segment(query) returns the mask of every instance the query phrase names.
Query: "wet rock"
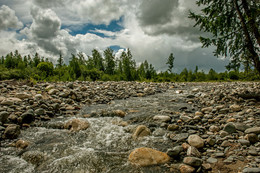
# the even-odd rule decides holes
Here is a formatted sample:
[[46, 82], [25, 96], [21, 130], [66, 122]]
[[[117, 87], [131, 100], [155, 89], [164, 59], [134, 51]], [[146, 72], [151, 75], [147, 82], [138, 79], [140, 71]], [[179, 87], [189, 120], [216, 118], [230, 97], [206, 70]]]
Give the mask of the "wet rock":
[[0, 111], [0, 122], [2, 122], [4, 124], [6, 122], [9, 115], [10, 114], [6, 111], [2, 111], [1, 113]]
[[148, 128], [144, 125], [139, 125], [136, 129], [132, 136], [135, 140], [141, 137], [147, 136], [151, 134], [150, 129]]
[[195, 172], [195, 168], [192, 167], [188, 165], [182, 164], [181, 164], [179, 168], [180, 172], [183, 173], [191, 173]]
[[77, 132], [81, 130], [86, 130], [89, 126], [89, 122], [87, 120], [81, 119], [72, 119], [70, 120], [66, 122], [65, 121], [64, 128], [67, 129], [68, 129], [73, 132]]
[[231, 105], [230, 108], [233, 112], [237, 112], [241, 110], [241, 106], [239, 105], [233, 104], [235, 105]]
[[168, 149], [167, 154], [168, 156], [169, 154], [169, 156], [174, 158], [179, 156], [179, 154], [183, 151], [183, 147], [181, 146], [177, 146], [172, 149]]
[[22, 123], [29, 124], [35, 120], [35, 116], [33, 110], [31, 109], [27, 111], [21, 115], [21, 117]]
[[22, 156], [23, 159], [32, 164], [38, 166], [45, 160], [45, 156], [43, 152], [37, 151], [29, 151], [25, 152]]
[[122, 118], [126, 116], [126, 113], [124, 111], [120, 110], [115, 110], [114, 113], [116, 116], [121, 117], [122, 117]]
[[188, 143], [192, 146], [196, 147], [197, 148], [203, 148], [204, 146], [204, 141], [200, 136], [196, 135], [190, 135], [188, 138]]
[[15, 124], [12, 124], [8, 125], [4, 132], [4, 138], [9, 139], [16, 139], [20, 134], [20, 126], [19, 126]]
[[187, 151], [187, 156], [201, 157], [201, 153], [198, 151], [198, 149], [192, 146], [190, 146]]
[[156, 121], [165, 122], [171, 121], [170, 120], [172, 119], [168, 116], [164, 115], [157, 115], [152, 118]]
[[188, 133], [179, 133], [181, 134], [177, 134], [172, 137], [169, 137], [174, 141], [179, 142], [183, 141], [187, 139], [189, 135]]
[[139, 166], [147, 166], [161, 164], [167, 163], [170, 159], [170, 157], [165, 153], [149, 148], [137, 148], [132, 151], [129, 156], [128, 159], [130, 163]]
[[183, 159], [183, 163], [184, 163], [191, 166], [196, 167], [197, 167], [201, 166], [202, 162], [202, 160], [196, 157], [186, 157]]
[[16, 148], [20, 149], [24, 149], [28, 147], [29, 146], [29, 142], [28, 141], [20, 140], [22, 139], [18, 140], [15, 144]]
[[224, 126], [223, 131], [225, 131], [229, 133], [229, 134], [234, 133], [236, 132], [236, 128], [234, 124], [235, 123], [229, 122], [231, 123], [228, 123]]
[[175, 131], [179, 129], [179, 126], [175, 124], [169, 124], [167, 128], [167, 130], [171, 131]]
[[243, 169], [243, 172], [241, 173], [259, 173], [260, 172], [260, 168], [247, 168]]
[[252, 133], [259, 135], [257, 134], [260, 134], [260, 127], [251, 127], [253, 128], [249, 128], [245, 130], [246, 135], [247, 134]]

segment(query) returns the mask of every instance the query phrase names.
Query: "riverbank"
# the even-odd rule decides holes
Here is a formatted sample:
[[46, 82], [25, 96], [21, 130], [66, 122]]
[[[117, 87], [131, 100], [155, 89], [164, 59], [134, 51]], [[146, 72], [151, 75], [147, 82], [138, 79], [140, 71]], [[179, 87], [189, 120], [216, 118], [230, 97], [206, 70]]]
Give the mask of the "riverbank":
[[[255, 82], [217, 83], [149, 83], [127, 82], [87, 82], [53, 83], [38, 83], [34, 85], [12, 81], [0, 83], [1, 94], [0, 99], [1, 106], [0, 110], [2, 145], [1, 172], [16, 171], [21, 169], [25, 172], [44, 172], [59, 170], [70, 172], [135, 172], [186, 172], [190, 171], [213, 172], [246, 172], [259, 171], [260, 157], [260, 129], [260, 105], [259, 101], [260, 83]], [[140, 159], [138, 155], [130, 154], [140, 147], [152, 148], [167, 154], [168, 159], [161, 163], [157, 160], [152, 160], [148, 157]], [[17, 165], [7, 161], [8, 157], [18, 161]], [[86, 161], [87, 156], [92, 158]], [[145, 158], [151, 161], [146, 163]], [[154, 162], [159, 164], [154, 166]]]

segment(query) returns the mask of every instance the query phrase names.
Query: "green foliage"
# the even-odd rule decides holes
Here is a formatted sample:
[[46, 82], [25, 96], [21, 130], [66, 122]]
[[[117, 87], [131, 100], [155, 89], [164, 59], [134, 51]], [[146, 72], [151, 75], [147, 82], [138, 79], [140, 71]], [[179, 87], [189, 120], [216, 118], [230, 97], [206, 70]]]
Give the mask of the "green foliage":
[[243, 0], [239, 1], [233, 0], [196, 0], [197, 5], [201, 7], [201, 13], [190, 12], [189, 17], [195, 20], [196, 22], [195, 26], [199, 26], [200, 30], [207, 32], [212, 34], [208, 37], [199, 37], [204, 47], [208, 47], [212, 45], [216, 46], [215, 55], [218, 56], [225, 56], [230, 55], [233, 62], [227, 67], [230, 71], [231, 69], [238, 70], [238, 64], [242, 62], [246, 59], [250, 59], [250, 64], [251, 62], [260, 74], [260, 68], [259, 51], [260, 41], [259, 26], [260, 18], [259, 14], [260, 4], [255, 1], [249, 1]]
[[53, 75], [54, 68], [52, 63], [48, 62], [41, 62], [37, 65], [37, 69], [38, 69], [40, 73], [44, 80], [46, 77], [50, 77], [48, 76]]
[[111, 75], [113, 75], [115, 71], [115, 58], [113, 54], [113, 50], [109, 48], [108, 48], [104, 51], [105, 65], [105, 73]]
[[171, 73], [174, 66], [174, 64], [173, 66], [174, 62], [175, 56], [174, 58], [173, 53], [171, 53], [170, 56], [169, 56], [167, 61], [166, 64], [168, 64], [168, 71]]

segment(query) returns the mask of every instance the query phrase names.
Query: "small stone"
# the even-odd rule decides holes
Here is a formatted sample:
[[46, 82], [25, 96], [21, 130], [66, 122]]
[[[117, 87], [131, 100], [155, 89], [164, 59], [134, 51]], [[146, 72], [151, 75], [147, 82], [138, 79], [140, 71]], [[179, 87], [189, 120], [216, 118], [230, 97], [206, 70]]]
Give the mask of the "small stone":
[[252, 149], [248, 151], [249, 154], [253, 156], [258, 156], [258, 152], [256, 150]]
[[38, 115], [44, 115], [45, 114], [45, 110], [43, 108], [39, 108], [35, 110], [35, 114]]
[[234, 124], [235, 123], [229, 122], [231, 123], [228, 123], [225, 125], [223, 130], [229, 133], [229, 134], [234, 133], [236, 132], [236, 128]]
[[225, 155], [225, 154], [221, 152], [219, 153], [215, 153], [215, 157], [224, 157]]
[[121, 117], [122, 118], [126, 116], [126, 113], [124, 111], [120, 110], [115, 110], [114, 112], [116, 116]]
[[241, 173], [260, 173], [260, 168], [247, 168], [243, 169], [243, 172]]
[[171, 131], [175, 131], [179, 129], [179, 126], [175, 124], [169, 124], [167, 128], [167, 130]]
[[37, 94], [34, 96], [36, 100], [40, 100], [44, 98], [43, 97], [41, 94]]
[[214, 107], [205, 107], [207, 108], [203, 108], [202, 107], [201, 112], [205, 113], [209, 113], [212, 112], [213, 108]]
[[201, 166], [202, 162], [202, 160], [196, 157], [186, 157], [183, 159], [183, 163], [184, 163], [191, 166], [196, 167], [197, 167]]
[[196, 169], [188, 165], [182, 164], [181, 164], [179, 168], [180, 172], [183, 173], [193, 173], [195, 170]]
[[34, 113], [32, 109], [30, 109], [21, 115], [22, 123], [24, 123], [29, 124], [35, 120], [35, 116]]
[[204, 163], [203, 165], [202, 163], [202, 168], [207, 171], [210, 171], [212, 168], [210, 164], [206, 163]]
[[141, 125], [137, 126], [137, 127], [135, 131], [132, 136], [135, 140], [141, 137], [147, 136], [151, 134], [151, 132], [149, 128], [148, 128], [144, 125]]
[[206, 141], [210, 146], [214, 146], [216, 141], [216, 140], [211, 137], [208, 137], [206, 140]]
[[204, 114], [201, 112], [197, 111], [196, 113], [195, 111], [195, 116], [200, 116], [200, 117]]
[[197, 148], [203, 148], [204, 146], [204, 140], [200, 137], [197, 135], [190, 135], [188, 138], [188, 143], [192, 146], [196, 147]]
[[231, 105], [230, 108], [233, 112], [237, 112], [241, 110], [241, 106], [239, 105]]
[[19, 93], [15, 94], [15, 98], [16, 97], [20, 99], [26, 99], [32, 97], [31, 95], [24, 92], [23, 93]]
[[52, 89], [56, 87], [53, 85], [49, 85], [44, 89], [47, 91], [51, 90]]
[[245, 140], [246, 138], [249, 142], [250, 140], [250, 143], [254, 144], [259, 141], [259, 139], [257, 135], [253, 133], [249, 134], [248, 133], [245, 137]]
[[192, 118], [188, 116], [184, 115], [181, 115], [180, 117], [180, 121], [181, 120], [184, 122], [188, 122], [192, 120]]
[[49, 95], [54, 95], [60, 91], [56, 89], [50, 89], [48, 92]]
[[237, 141], [243, 145], [248, 146], [250, 146], [250, 141], [244, 139], [240, 139]]
[[5, 130], [4, 134], [4, 138], [10, 139], [14, 139], [18, 137], [20, 133], [20, 127], [18, 125], [14, 124], [10, 124]]
[[226, 121], [229, 122], [235, 122], [237, 120], [234, 118], [230, 118]]
[[218, 162], [218, 160], [216, 158], [210, 157], [207, 159], [207, 162], [213, 164]]
[[212, 132], [218, 132], [220, 130], [218, 126], [214, 125], [210, 126], [209, 130]]
[[220, 137], [222, 137], [222, 138], [229, 135], [229, 133], [225, 131], [221, 130], [220, 133]]
[[0, 122], [2, 122], [4, 124], [6, 122], [9, 115], [10, 114], [6, 111], [2, 111], [4, 112], [0, 112]]
[[181, 133], [179, 134], [178, 134], [171, 138], [173, 141], [179, 142], [183, 141], [187, 139], [189, 135], [188, 133]]
[[245, 130], [246, 135], [247, 134], [252, 133], [259, 135], [257, 134], [260, 134], [260, 127], [251, 127], [253, 128], [249, 128]]
[[167, 151], [167, 155], [169, 155], [169, 156], [174, 158], [175, 157], [179, 156], [179, 155], [183, 150], [182, 146], [177, 146], [172, 149], [170, 149]]
[[246, 124], [240, 123], [236, 123], [235, 126], [238, 131], [242, 131], [243, 132], [247, 129], [251, 127]]
[[191, 146], [189, 144], [185, 143], [183, 143], [182, 146], [184, 150], [189, 150], [187, 149]]
[[64, 124], [64, 127], [65, 129], [69, 129], [71, 131], [76, 132], [78, 131], [87, 129], [89, 126], [89, 122], [87, 120], [83, 119], [72, 119], [68, 121]]
[[229, 141], [226, 140], [222, 142], [221, 147], [227, 147], [231, 145]]
[[153, 117], [154, 120], [162, 122], [167, 122], [171, 120], [172, 119], [168, 116], [164, 115], [157, 115]]
[[188, 146], [187, 153], [188, 156], [201, 157], [201, 153], [197, 150], [198, 149], [192, 146], [190, 146], [189, 148]]
[[16, 148], [23, 149], [27, 148], [29, 145], [28, 141], [26, 141], [19, 139], [21, 140], [18, 140], [15, 144]]
[[167, 163], [170, 159], [170, 157], [165, 153], [149, 148], [148, 148], [142, 147], [144, 148], [138, 148], [133, 150], [130, 154], [128, 158], [129, 162], [135, 165], [140, 166], [147, 166], [161, 164]]
[[10, 106], [14, 104], [14, 101], [10, 99], [6, 99], [4, 100], [0, 103], [1, 105]]

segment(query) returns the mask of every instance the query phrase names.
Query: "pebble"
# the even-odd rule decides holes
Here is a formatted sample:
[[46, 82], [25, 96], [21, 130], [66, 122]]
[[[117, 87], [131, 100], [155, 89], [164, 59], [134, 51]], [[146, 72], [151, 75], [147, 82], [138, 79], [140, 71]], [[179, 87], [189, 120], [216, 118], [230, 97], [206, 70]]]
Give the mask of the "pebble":
[[241, 173], [260, 173], [260, 168], [247, 168], [243, 169], [243, 172]]
[[183, 159], [183, 163], [184, 163], [191, 166], [196, 167], [198, 167], [202, 165], [202, 160], [196, 157], [186, 157]]
[[192, 146], [196, 147], [197, 148], [203, 148], [204, 146], [204, 141], [200, 136], [196, 135], [190, 135], [188, 138], [188, 143]]
[[165, 122], [171, 121], [170, 120], [172, 119], [168, 116], [164, 115], [157, 115], [152, 118], [156, 121]]
[[141, 137], [147, 136], [151, 134], [151, 132], [149, 128], [148, 128], [144, 125], [141, 125], [137, 126], [137, 127], [135, 131], [132, 136], [135, 140]]
[[207, 159], [207, 162], [213, 164], [218, 162], [218, 160], [216, 158], [210, 157]]
[[260, 134], [260, 127], [251, 127], [253, 128], [249, 128], [245, 130], [246, 135], [247, 134], [252, 133], [259, 135], [257, 134]]
[[193, 173], [195, 170], [196, 169], [190, 166], [185, 164], [181, 164], [179, 167], [180, 172], [183, 173]]
[[228, 123], [224, 126], [223, 131], [225, 131], [231, 134], [231, 133], [235, 133], [236, 132], [236, 128], [234, 124], [235, 123], [229, 122], [231, 123]]

